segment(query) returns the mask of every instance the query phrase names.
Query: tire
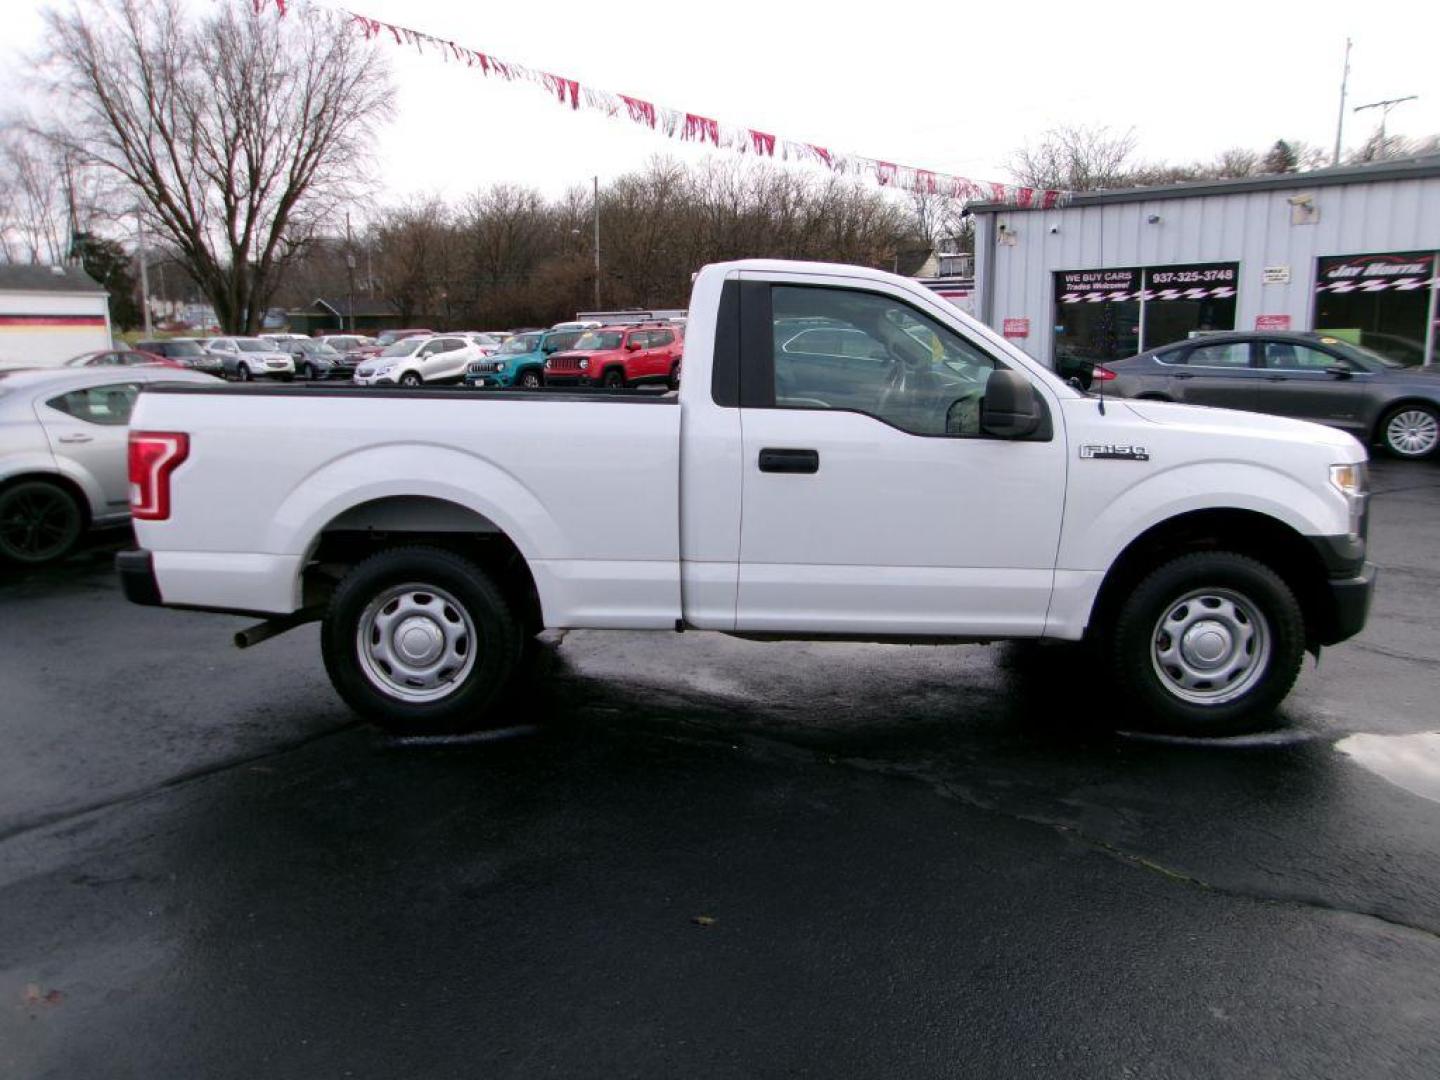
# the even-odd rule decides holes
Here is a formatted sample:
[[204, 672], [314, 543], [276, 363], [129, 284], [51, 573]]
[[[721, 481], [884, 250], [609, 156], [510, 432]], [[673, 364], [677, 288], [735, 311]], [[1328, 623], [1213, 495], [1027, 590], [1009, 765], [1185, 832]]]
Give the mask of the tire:
[[667, 380], [667, 385], [670, 390], [678, 390], [680, 383], [680, 373], [678, 362], [672, 365]]
[[[486, 727], [486, 715], [502, 696], [521, 656], [524, 637], [500, 590], [483, 570], [460, 555], [438, 548], [416, 546], [385, 550], [356, 565], [338, 584], [321, 627], [322, 653], [326, 669], [337, 692], [358, 713], [396, 735], [454, 734]], [[434, 655], [420, 656], [408, 673], [400, 666], [398, 631], [407, 625], [412, 648]]]
[[603, 373], [602, 380], [602, 386], [606, 388], [615, 389], [624, 388], [626, 384], [625, 376], [622, 370], [618, 368], [610, 368]]
[[16, 482], [0, 490], [0, 557], [15, 563], [36, 566], [59, 560], [74, 550], [84, 532], [85, 511], [73, 494], [64, 487], [46, 480], [36, 479]]
[[237, 366], [237, 377], [239, 381], [244, 382], [252, 381], [253, 377], [250, 369], [246, 363], [242, 362]]
[[317, 370], [313, 364], [307, 363], [303, 366], [301, 376], [307, 381], [316, 381], [319, 377]]
[[542, 382], [540, 373], [533, 369], [522, 371], [517, 381], [518, 385], [523, 388], [532, 389], [537, 389], [542, 386]]
[[1420, 460], [1432, 456], [1440, 446], [1440, 410], [1421, 403], [1406, 403], [1395, 407], [1386, 414], [1379, 425], [1379, 440], [1390, 455], [1408, 460]]
[[412, 388], [418, 387], [422, 385], [422, 380], [418, 373], [412, 372], [404, 372], [398, 381], [399, 385]]
[[1161, 565], [1146, 576], [1118, 607], [1105, 647], [1126, 723], [1152, 731], [1197, 736], [1236, 734], [1258, 728], [1292, 688], [1304, 656], [1305, 630], [1301, 609], [1288, 585], [1268, 566], [1238, 553], [1216, 551], [1186, 554]]

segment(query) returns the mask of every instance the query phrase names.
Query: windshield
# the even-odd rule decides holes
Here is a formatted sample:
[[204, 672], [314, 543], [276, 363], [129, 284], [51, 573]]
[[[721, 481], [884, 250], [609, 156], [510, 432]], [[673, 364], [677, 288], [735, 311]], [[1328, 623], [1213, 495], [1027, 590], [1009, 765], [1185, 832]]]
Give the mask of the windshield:
[[529, 353], [537, 347], [539, 340], [539, 335], [519, 335], [506, 340], [500, 347], [500, 353], [507, 355]]
[[236, 343], [241, 351], [253, 353], [258, 353], [273, 352], [277, 351], [277, 347], [267, 342], [255, 339], [236, 339]]
[[1354, 353], [1387, 369], [1402, 369], [1411, 366], [1366, 346], [1350, 344], [1346, 342], [1346, 350]]
[[624, 334], [620, 332], [607, 332], [592, 331], [582, 334], [573, 347], [577, 350], [612, 350], [620, 347]]
[[391, 344], [380, 352], [380, 357], [402, 357], [411, 355], [422, 343], [425, 339], [418, 337], [412, 337]]

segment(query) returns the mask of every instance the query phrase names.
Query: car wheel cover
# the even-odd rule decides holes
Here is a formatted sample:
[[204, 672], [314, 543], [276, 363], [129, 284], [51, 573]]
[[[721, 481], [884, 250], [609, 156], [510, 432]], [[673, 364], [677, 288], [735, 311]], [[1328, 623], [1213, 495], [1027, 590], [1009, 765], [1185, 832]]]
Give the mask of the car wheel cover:
[[1386, 426], [1386, 444], [1393, 452], [1406, 457], [1423, 456], [1432, 452], [1440, 441], [1440, 421], [1433, 412], [1419, 408], [1401, 410], [1391, 417]]
[[39, 485], [21, 485], [0, 496], [0, 549], [13, 558], [28, 562], [43, 562], [60, 554], [72, 543], [80, 525], [78, 510], [72, 500], [59, 490]]
[[441, 700], [458, 690], [475, 667], [479, 642], [474, 620], [464, 606], [446, 591], [424, 583], [413, 582], [386, 588], [365, 607], [358, 624], [355, 643], [361, 670], [370, 685], [388, 697], [408, 703], [423, 704]]
[[1235, 700], [1253, 689], [1263, 678], [1269, 668], [1272, 636], [1268, 621], [1251, 599], [1228, 589], [1204, 588], [1192, 590], [1166, 606], [1157, 620], [1150, 639], [1151, 664], [1161, 685], [1169, 695], [1193, 705], [1218, 706]]

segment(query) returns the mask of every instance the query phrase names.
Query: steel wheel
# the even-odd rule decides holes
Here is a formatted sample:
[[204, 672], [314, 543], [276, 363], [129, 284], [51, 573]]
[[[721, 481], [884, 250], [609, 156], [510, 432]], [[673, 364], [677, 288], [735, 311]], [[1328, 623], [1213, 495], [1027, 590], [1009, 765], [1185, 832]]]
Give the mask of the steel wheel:
[[464, 606], [446, 591], [417, 582], [392, 587], [375, 598], [366, 608], [359, 621], [355, 642], [363, 673], [374, 687], [390, 697], [410, 703], [425, 703], [445, 697], [461, 685], [476, 663], [477, 636], [473, 620]]
[[1270, 631], [1266, 619], [1255, 604], [1237, 592], [1220, 589], [1201, 589], [1189, 593], [1167, 607], [1157, 622], [1152, 636], [1151, 661], [1164, 689], [1181, 700], [1198, 705], [1219, 705], [1244, 695], [1263, 677], [1270, 659]]
[[1399, 457], [1408, 458], [1418, 458], [1427, 456], [1435, 451], [1440, 442], [1440, 417], [1433, 411], [1421, 406], [1402, 407], [1389, 417], [1384, 426], [1384, 441], [1387, 449]]
[[74, 498], [62, 488], [44, 481], [29, 481], [13, 485], [0, 493], [0, 553], [16, 562], [38, 564], [60, 558], [70, 550], [79, 539], [83, 526], [81, 509]]

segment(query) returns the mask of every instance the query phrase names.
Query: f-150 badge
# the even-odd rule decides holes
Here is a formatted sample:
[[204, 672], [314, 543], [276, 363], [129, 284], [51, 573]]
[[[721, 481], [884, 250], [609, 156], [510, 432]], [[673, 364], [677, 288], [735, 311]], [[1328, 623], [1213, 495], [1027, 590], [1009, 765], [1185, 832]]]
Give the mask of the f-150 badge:
[[1099, 444], [1081, 445], [1079, 452], [1080, 459], [1102, 459], [1148, 461], [1150, 456], [1144, 447], [1133, 445]]

